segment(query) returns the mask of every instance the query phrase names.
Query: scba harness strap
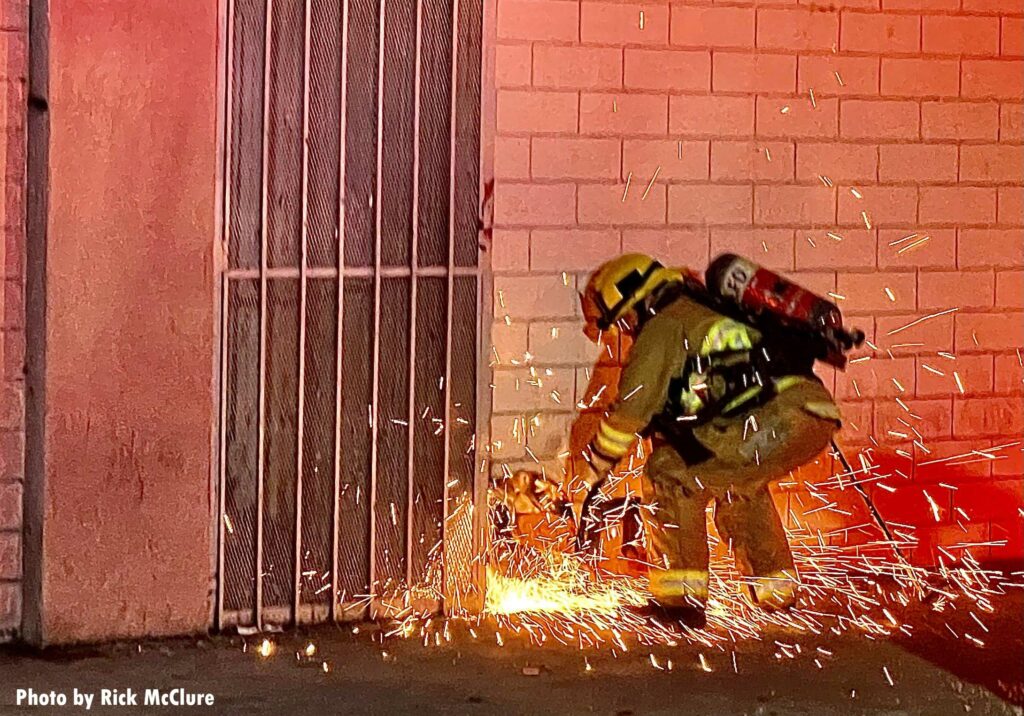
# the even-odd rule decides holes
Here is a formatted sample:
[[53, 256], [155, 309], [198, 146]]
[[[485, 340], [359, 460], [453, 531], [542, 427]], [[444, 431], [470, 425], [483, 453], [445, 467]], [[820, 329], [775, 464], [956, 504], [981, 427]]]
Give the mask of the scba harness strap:
[[[762, 406], [803, 377], [774, 369], [786, 367], [780, 362], [773, 363], [768, 357], [768, 352], [759, 346], [750, 351], [724, 351], [705, 356], [694, 356], [687, 360], [682, 373], [670, 383], [670, 401], [653, 427], [664, 435], [688, 465], [697, 465], [714, 458], [715, 454], [696, 438], [693, 429], [720, 417], [730, 418]], [[698, 379], [698, 386], [706, 384], [706, 397], [700, 410], [691, 414], [685, 405], [683, 396], [692, 390], [694, 376]]]

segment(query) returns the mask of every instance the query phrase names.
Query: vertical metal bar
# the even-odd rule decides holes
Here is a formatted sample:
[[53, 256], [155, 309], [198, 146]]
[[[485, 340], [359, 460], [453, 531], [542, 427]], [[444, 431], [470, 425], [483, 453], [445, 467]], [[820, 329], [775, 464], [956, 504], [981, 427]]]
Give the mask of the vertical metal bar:
[[340, 493], [342, 452], [341, 447], [342, 426], [343, 342], [344, 325], [343, 321], [345, 257], [345, 202], [346, 122], [348, 19], [349, 0], [343, 0], [341, 24], [341, 48], [340, 83], [338, 201], [337, 228], [338, 236], [337, 259], [337, 313], [336, 356], [335, 433], [334, 479], [332, 513], [331, 613], [331, 621], [338, 621], [340, 615], [338, 608], [339, 597], [338, 588]]
[[[381, 291], [382, 175], [384, 75], [386, 0], [380, 0], [378, 37], [377, 128], [377, 156], [375, 184], [374, 278], [374, 308], [371, 416], [371, 448], [370, 501], [369, 569], [370, 593], [374, 595], [376, 588], [376, 516], [378, 443], [379, 379]], [[371, 599], [371, 618], [376, 616], [377, 596]]]
[[262, 144], [260, 282], [260, 333], [259, 337], [258, 418], [257, 509], [254, 624], [262, 629], [263, 573], [263, 539], [266, 424], [266, 395], [267, 307], [268, 287], [267, 283], [268, 239], [269, 135], [270, 99], [271, 47], [273, 27], [273, 0], [266, 0]]
[[[490, 260], [492, 247], [486, 244], [484, 250], [478, 251], [477, 272], [477, 307], [476, 420], [475, 440], [477, 469], [474, 478], [474, 505], [486, 505], [490, 466], [489, 452], [486, 448], [491, 442], [492, 379], [490, 362], [493, 291], [493, 280]], [[496, 132], [496, 91], [494, 87], [495, 47], [497, 19], [496, 2], [483, 0], [481, 24], [481, 98], [480, 133], [481, 145], [479, 190], [482, 203], [488, 200], [488, 186], [492, 185], [494, 174], [494, 139]], [[485, 554], [488, 544], [488, 511], [482, 508], [474, 510], [474, 555]], [[479, 559], [475, 575], [477, 609], [481, 611], [486, 601], [486, 565]], [[489, 238], [493, 219], [493, 197], [489, 206], [481, 204], [484, 238]]]
[[455, 200], [456, 196], [456, 154], [458, 78], [459, 24], [459, 0], [452, 0], [452, 33], [450, 130], [449, 227], [447, 274], [447, 303], [444, 393], [444, 449], [443, 472], [445, 483], [443, 491], [442, 534], [445, 556], [442, 567], [442, 600], [447, 598], [447, 584], [449, 568], [447, 556], [448, 545], [449, 493], [451, 454], [451, 407], [452, 343], [454, 295], [454, 267], [456, 220]]
[[293, 622], [298, 624], [301, 599], [302, 557], [303, 480], [305, 409], [305, 359], [307, 299], [309, 152], [309, 128], [311, 27], [311, 0], [305, 0], [304, 5], [303, 109], [302, 122], [302, 163], [300, 263], [300, 280], [297, 401], [296, 465], [293, 603]]
[[412, 587], [413, 578], [414, 510], [414, 491], [415, 407], [417, 332], [417, 291], [419, 216], [420, 123], [421, 85], [422, 13], [422, 0], [416, 0], [416, 27], [413, 135], [413, 158], [412, 230], [410, 260], [410, 335], [408, 369], [408, 459], [407, 482], [408, 486], [406, 551], [407, 573], [406, 577], [407, 587]]
[[215, 627], [218, 631], [223, 629], [225, 581], [226, 450], [225, 440], [227, 420], [227, 357], [230, 284], [225, 270], [228, 266], [228, 251], [230, 246], [231, 186], [233, 128], [232, 123], [234, 101], [233, 94], [233, 64], [234, 0], [227, 0], [226, 7], [225, 45], [226, 52], [222, 78], [225, 94], [222, 108], [224, 125], [223, 140], [223, 162], [221, 170], [221, 178], [223, 182], [223, 206], [221, 211], [222, 233], [220, 237], [219, 261], [216, 276], [219, 286], [220, 321], [218, 379], [218, 432], [215, 438], [217, 454], [217, 512], [214, 522], [217, 534]]

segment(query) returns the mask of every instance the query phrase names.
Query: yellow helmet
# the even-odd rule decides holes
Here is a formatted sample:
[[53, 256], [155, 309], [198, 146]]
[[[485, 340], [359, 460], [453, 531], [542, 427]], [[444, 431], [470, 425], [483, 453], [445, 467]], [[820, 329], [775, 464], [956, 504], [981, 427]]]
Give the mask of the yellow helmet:
[[651, 257], [643, 254], [625, 254], [603, 264], [592, 275], [582, 296], [584, 315], [595, 319], [600, 330], [606, 330], [659, 288], [668, 283], [682, 281], [684, 276], [678, 271], [667, 268]]

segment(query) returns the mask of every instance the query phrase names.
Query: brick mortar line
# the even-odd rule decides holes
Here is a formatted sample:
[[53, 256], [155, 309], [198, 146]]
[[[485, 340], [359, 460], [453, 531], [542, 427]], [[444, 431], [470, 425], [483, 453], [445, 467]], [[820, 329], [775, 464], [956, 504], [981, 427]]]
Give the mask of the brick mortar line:
[[[895, 59], [965, 59], [971, 61], [1019, 61], [1024, 55], [1006, 53], [1001, 49], [994, 52], [983, 50], [974, 51], [967, 47], [957, 51], [942, 51], [924, 50], [920, 43], [918, 49], [897, 49], [875, 50], [838, 47], [834, 52], [830, 46], [790, 48], [752, 44], [723, 45], [689, 44], [582, 41], [543, 39], [508, 38], [498, 40], [498, 47], [523, 47], [598, 50], [665, 52], [685, 53], [695, 55], [708, 55], [715, 53], [751, 56], [827, 58], [838, 59], [870, 59], [874, 58]], [[531, 63], [537, 59], [532, 55]], [[1000, 43], [1003, 33], [999, 32]]]
[[497, 135], [497, 139], [521, 140], [525, 139], [554, 140], [617, 140], [624, 149], [625, 143], [677, 142], [698, 143], [716, 145], [754, 144], [766, 142], [790, 145], [794, 147], [843, 146], [867, 147], [876, 146], [902, 146], [1003, 147], [1024, 149], [1024, 137], [1006, 140], [986, 139], [954, 139], [948, 138], [907, 140], [903, 138], [882, 137], [871, 139], [855, 139], [839, 137], [771, 138], [771, 136], [737, 135], [725, 136], [676, 134], [668, 135], [635, 135], [592, 133], [503, 132]]
[[[957, 17], [1020, 17], [1022, 13], [1011, 10], [973, 10], [960, 7], [954, 10], [924, 8], [844, 7], [837, 8], [816, 3], [800, 4], [777, 2], [713, 2], [689, 2], [685, 0], [673, 0], [665, 5], [670, 8], [677, 6], [688, 8], [714, 9], [721, 8], [759, 10], [782, 10], [816, 16], [846, 13], [869, 15], [928, 16]], [[591, 5], [596, 7], [622, 5], [639, 7], [640, 3], [623, 0], [603, 0], [603, 2], [589, 2], [585, 0], [581, 6]]]

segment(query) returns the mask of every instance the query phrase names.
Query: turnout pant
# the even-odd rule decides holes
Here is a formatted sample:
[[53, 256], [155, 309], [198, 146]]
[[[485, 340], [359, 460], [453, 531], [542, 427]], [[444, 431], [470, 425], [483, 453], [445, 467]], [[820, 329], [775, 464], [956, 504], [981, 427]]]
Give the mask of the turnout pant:
[[711, 459], [690, 466], [671, 444], [656, 436], [653, 451], [647, 463], [645, 479], [646, 502], [654, 504], [648, 531], [652, 562], [662, 568], [651, 570], [651, 590], [656, 599], [665, 603], [706, 599], [709, 556], [705, 515], [708, 502], [714, 502], [714, 521], [723, 539], [730, 541], [739, 569], [746, 576], [768, 578], [795, 577], [792, 557], [783, 526], [769, 493], [769, 483], [815, 458], [825, 449], [840, 424], [839, 413], [827, 390], [818, 381], [802, 380], [763, 405], [731, 419], [716, 419], [695, 429], [695, 436], [715, 454]]

